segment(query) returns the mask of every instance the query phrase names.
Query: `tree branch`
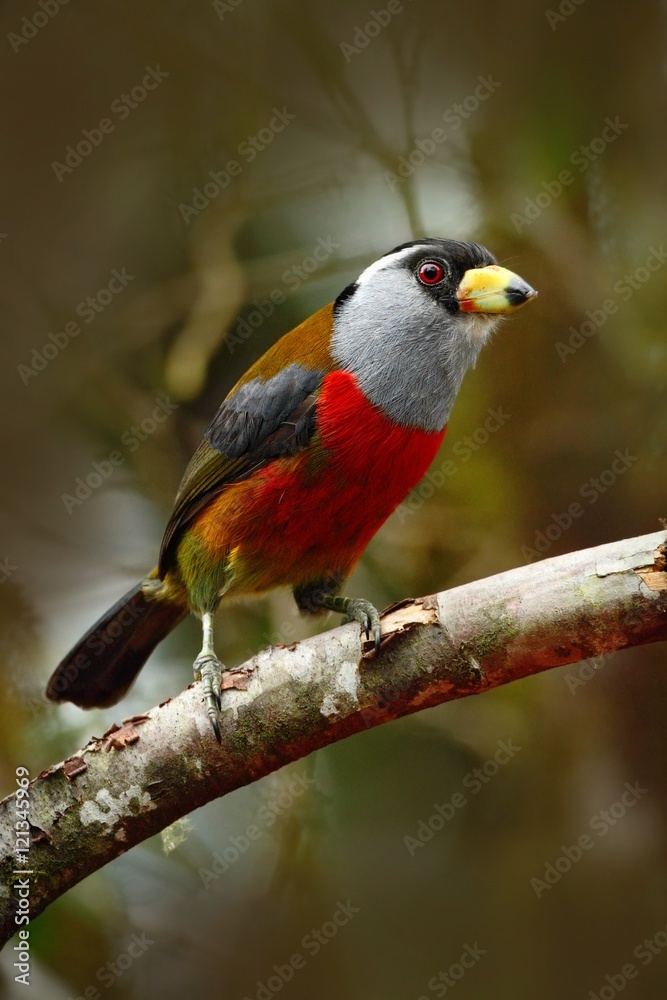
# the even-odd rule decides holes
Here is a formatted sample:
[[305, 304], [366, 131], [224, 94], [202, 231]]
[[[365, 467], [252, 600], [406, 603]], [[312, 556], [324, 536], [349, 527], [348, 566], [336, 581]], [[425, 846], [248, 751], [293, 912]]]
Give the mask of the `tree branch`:
[[22, 864], [16, 794], [0, 801], [0, 944], [17, 932], [15, 918], [23, 906], [16, 882], [28, 884], [31, 919], [83, 878], [185, 814], [300, 757], [361, 730], [451, 700], [478, 693], [531, 674], [623, 648], [667, 639], [667, 534], [663, 531], [542, 561], [427, 598], [403, 601], [383, 615], [383, 644], [378, 658], [353, 623], [291, 646], [269, 648], [224, 677], [228, 687], [223, 694], [222, 747], [216, 743], [205, 713], [199, 684], [101, 738], [94, 738], [72, 757], [40, 774], [29, 786], [30, 848]]

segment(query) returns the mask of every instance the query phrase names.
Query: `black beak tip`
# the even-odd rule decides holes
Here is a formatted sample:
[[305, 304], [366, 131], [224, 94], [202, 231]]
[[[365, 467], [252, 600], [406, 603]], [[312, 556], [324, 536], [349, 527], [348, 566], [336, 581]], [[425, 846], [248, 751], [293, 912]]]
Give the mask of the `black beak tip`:
[[530, 300], [535, 299], [539, 293], [527, 284], [520, 286], [512, 286], [506, 290], [506, 296], [509, 302], [513, 306], [519, 306]]

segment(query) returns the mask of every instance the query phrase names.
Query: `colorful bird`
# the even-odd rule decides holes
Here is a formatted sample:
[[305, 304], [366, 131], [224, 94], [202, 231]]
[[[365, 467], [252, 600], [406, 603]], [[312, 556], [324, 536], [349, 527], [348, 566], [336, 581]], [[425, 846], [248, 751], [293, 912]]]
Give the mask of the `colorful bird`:
[[280, 339], [240, 379], [221, 404], [185, 472], [163, 540], [157, 568], [133, 588], [89, 630], [57, 667], [47, 686], [47, 697], [88, 708], [113, 705], [125, 694], [154, 647], [191, 611], [203, 624], [203, 646], [194, 663], [195, 679], [202, 680], [207, 712], [218, 740], [222, 666], [213, 648], [213, 616], [221, 600], [289, 585], [301, 611], [314, 614], [332, 610], [360, 623], [379, 649], [381, 629], [378, 611], [365, 599], [340, 597], [338, 593], [374, 534], [425, 473], [442, 442], [453, 403], [462, 381], [499, 319], [537, 294], [522, 278], [499, 266], [483, 246], [442, 239], [422, 239], [399, 246], [366, 268], [340, 295]]

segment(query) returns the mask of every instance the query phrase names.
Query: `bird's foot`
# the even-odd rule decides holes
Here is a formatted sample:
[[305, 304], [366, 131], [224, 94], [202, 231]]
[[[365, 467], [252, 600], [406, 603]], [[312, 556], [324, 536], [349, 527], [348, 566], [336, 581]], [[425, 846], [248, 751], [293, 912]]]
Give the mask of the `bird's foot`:
[[335, 612], [343, 614], [345, 623], [355, 621], [361, 624], [365, 631], [367, 640], [372, 630], [374, 639], [375, 653], [379, 652], [381, 636], [380, 614], [373, 604], [365, 599], [357, 598], [346, 598], [337, 596], [323, 595], [319, 600], [319, 605]]
[[294, 588], [294, 596], [300, 610], [310, 613], [317, 613], [323, 609], [329, 610], [343, 615], [345, 623], [355, 621], [363, 626], [367, 640], [373, 632], [375, 653], [379, 653], [381, 637], [381, 629], [380, 614], [373, 604], [365, 599], [340, 597], [330, 591], [340, 587], [343, 581], [341, 575], [333, 574], [329, 579]]
[[202, 680], [207, 713], [218, 743], [221, 743], [221, 736], [219, 724], [219, 714], [221, 707], [221, 675], [224, 666], [213, 653], [202, 651], [195, 660], [193, 667], [195, 681]]
[[345, 614], [344, 621], [348, 622], [355, 621], [359, 622], [365, 630], [366, 639], [369, 639], [371, 630], [374, 638], [375, 652], [379, 652], [381, 637], [381, 629], [380, 616], [379, 612], [372, 603], [364, 599], [358, 598], [353, 599], [347, 599], [348, 605]]

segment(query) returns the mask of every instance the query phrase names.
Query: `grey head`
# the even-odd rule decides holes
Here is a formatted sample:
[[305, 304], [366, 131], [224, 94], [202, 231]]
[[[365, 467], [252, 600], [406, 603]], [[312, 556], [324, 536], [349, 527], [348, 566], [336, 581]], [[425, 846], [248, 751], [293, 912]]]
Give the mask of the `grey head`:
[[365, 269], [356, 281], [341, 292], [334, 305], [333, 357], [340, 366], [354, 375], [365, 396], [399, 424], [437, 432], [445, 426], [466, 371], [475, 364], [482, 347], [501, 317], [537, 294], [518, 276], [497, 265], [494, 256], [481, 245], [444, 239], [422, 239], [398, 246]]

